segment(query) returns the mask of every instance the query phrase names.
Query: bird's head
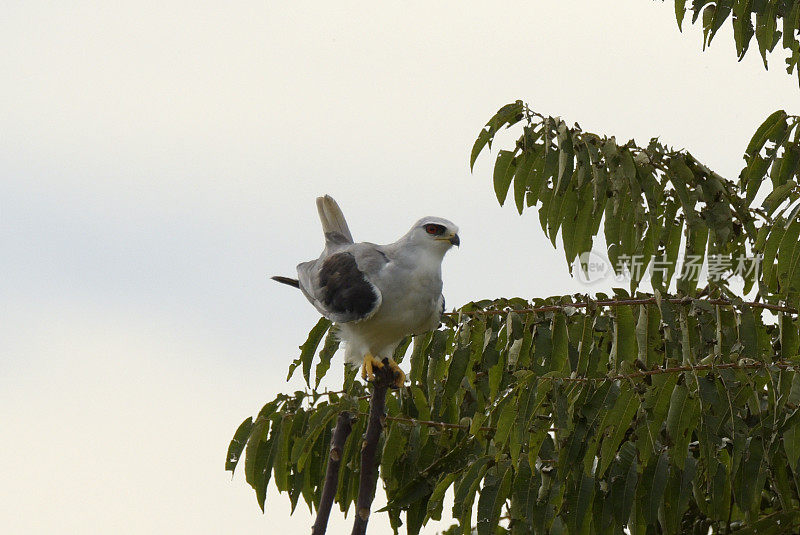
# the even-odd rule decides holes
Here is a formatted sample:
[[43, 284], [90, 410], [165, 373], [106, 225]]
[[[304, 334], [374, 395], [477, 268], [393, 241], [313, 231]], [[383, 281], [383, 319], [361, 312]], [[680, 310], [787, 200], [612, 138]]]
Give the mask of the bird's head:
[[458, 233], [458, 228], [455, 224], [444, 218], [428, 216], [417, 221], [409, 232], [408, 237], [412, 243], [428, 248], [434, 251], [440, 251], [442, 255], [454, 245], [460, 245], [460, 239]]

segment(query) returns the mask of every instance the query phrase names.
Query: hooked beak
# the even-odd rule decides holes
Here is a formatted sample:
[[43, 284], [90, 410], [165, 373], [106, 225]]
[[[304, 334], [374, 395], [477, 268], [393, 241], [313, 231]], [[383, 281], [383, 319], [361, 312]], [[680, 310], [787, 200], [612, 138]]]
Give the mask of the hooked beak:
[[459, 246], [460, 244], [460, 239], [458, 235], [456, 234], [455, 234], [451, 237], [450, 237], [449, 241], [452, 245]]

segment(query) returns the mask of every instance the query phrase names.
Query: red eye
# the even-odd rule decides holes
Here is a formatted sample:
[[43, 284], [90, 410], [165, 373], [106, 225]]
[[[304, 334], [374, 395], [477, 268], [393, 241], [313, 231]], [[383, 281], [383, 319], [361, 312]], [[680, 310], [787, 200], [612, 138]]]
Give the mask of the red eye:
[[429, 224], [425, 226], [425, 229], [427, 233], [433, 235], [437, 234], [441, 232], [439, 226], [434, 224]]

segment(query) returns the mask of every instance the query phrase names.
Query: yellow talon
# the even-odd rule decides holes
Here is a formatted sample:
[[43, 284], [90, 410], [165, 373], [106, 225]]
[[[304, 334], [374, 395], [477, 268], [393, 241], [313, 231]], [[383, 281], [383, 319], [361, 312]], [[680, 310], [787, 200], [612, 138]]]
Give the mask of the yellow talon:
[[402, 388], [404, 385], [406, 379], [406, 375], [395, 361], [391, 358], [388, 358], [389, 367], [390, 367], [394, 373], [395, 380], [394, 385], [398, 388]]
[[381, 369], [383, 365], [381, 361], [373, 357], [371, 353], [367, 353], [364, 357], [362, 367], [362, 379], [372, 381], [375, 379], [373, 368]]

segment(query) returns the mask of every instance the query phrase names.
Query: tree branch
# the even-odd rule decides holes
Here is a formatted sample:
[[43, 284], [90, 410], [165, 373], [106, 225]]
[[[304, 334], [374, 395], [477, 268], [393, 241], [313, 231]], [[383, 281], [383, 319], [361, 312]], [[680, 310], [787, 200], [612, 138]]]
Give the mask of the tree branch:
[[350, 535], [365, 535], [372, 502], [374, 498], [377, 480], [376, 467], [376, 457], [379, 440], [384, 426], [385, 416], [385, 401], [387, 390], [394, 382], [394, 373], [388, 364], [388, 360], [384, 359], [382, 368], [374, 370], [375, 374], [375, 380], [373, 384], [373, 390], [370, 401], [370, 412], [361, 452], [360, 483], [353, 528]]
[[[548, 305], [538, 307], [521, 309], [500, 309], [477, 310], [466, 312], [459, 311], [451, 312], [445, 312], [444, 315], [454, 317], [480, 315], [499, 315], [511, 312], [524, 313], [547, 312], [561, 311], [567, 308], [609, 307], [651, 304], [657, 304], [656, 297], [644, 298], [618, 299], [589, 301]], [[703, 299], [687, 297], [681, 298], [665, 298], [661, 300], [676, 304], [690, 304], [696, 301], [708, 303], [712, 305], [729, 306], [734, 308], [745, 305], [755, 308], [797, 314], [798, 310], [792, 307], [767, 303], [749, 302], [736, 303], [725, 299]]]
[[338, 484], [338, 479], [343, 449], [346, 441], [352, 430], [352, 424], [355, 419], [349, 412], [344, 411], [339, 414], [336, 427], [334, 429], [331, 441], [329, 459], [323, 488], [315, 522], [312, 528], [312, 535], [324, 535], [326, 531], [329, 517]]

